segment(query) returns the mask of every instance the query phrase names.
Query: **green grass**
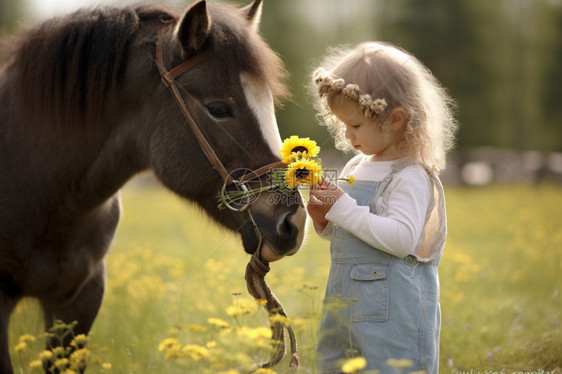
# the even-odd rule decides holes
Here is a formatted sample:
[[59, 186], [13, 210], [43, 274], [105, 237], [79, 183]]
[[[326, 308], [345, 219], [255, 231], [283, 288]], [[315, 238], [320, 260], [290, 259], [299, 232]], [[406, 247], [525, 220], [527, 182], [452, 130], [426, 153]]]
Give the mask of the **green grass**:
[[[254, 362], [268, 360], [268, 342], [258, 333], [269, 325], [266, 313], [256, 305], [247, 293], [243, 276], [248, 257], [242, 250], [239, 239], [231, 233], [217, 229], [202, 213], [162, 189], [127, 186], [123, 192], [124, 216], [112, 249], [107, 257], [108, 281], [106, 297], [91, 334], [91, 362], [89, 372], [107, 372], [100, 363], [110, 362], [114, 373], [146, 373], [225, 372], [229, 369], [248, 370]], [[562, 188], [550, 185], [535, 186], [494, 186], [482, 188], [450, 187], [446, 189], [449, 233], [444, 256], [440, 266], [442, 314], [441, 355], [441, 373], [481, 372], [560, 371], [562, 367], [561, 291], [562, 285]], [[266, 279], [292, 319], [299, 341], [302, 372], [315, 373], [314, 354], [318, 317], [329, 265], [328, 243], [311, 233], [299, 254], [273, 264]], [[42, 349], [40, 313], [32, 300], [22, 302], [12, 316], [10, 334], [13, 364], [17, 373], [41, 372], [27, 367]], [[175, 338], [180, 346], [205, 347], [207, 357], [199, 356], [189, 349], [176, 355], [173, 348], [158, 351], [160, 343], [168, 338]], [[25, 349], [13, 352], [20, 336], [30, 334], [40, 337]], [[227, 329], [208, 322], [211, 317], [229, 323]], [[284, 373], [287, 361], [274, 369]]]

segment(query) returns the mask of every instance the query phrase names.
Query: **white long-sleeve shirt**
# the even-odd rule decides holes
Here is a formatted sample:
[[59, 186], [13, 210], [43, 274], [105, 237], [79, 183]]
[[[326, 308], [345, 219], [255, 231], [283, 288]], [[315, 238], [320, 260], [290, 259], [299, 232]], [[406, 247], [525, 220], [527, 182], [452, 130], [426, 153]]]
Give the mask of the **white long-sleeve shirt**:
[[[426, 171], [420, 165], [410, 165], [394, 175], [394, 177], [375, 204], [375, 214], [371, 213], [369, 206], [359, 206], [353, 198], [347, 194], [340, 197], [325, 216], [330, 223], [321, 234], [322, 237], [329, 238], [334, 224], [338, 225], [372, 246], [378, 249], [398, 257], [405, 257], [409, 255], [418, 255], [415, 251], [423, 239], [422, 232], [435, 204], [432, 181]], [[392, 170], [393, 165], [404, 160], [384, 161], [371, 161], [363, 155], [358, 155], [347, 164], [342, 173], [343, 176], [354, 175], [357, 180], [382, 181]], [[350, 171], [350, 165], [358, 165]]]

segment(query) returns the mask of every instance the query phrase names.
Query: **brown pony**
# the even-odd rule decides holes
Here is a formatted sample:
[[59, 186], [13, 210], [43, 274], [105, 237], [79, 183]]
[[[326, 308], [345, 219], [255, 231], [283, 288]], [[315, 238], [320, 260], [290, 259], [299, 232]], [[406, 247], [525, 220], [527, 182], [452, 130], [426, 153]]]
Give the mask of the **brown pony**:
[[257, 28], [261, 11], [261, 0], [255, 1], [241, 10], [225, 4], [197, 2], [181, 14], [155, 7], [101, 8], [50, 20], [29, 31], [22, 37], [4, 70], [0, 74], [0, 374], [12, 373], [7, 335], [10, 314], [20, 298], [37, 297], [43, 310], [46, 328], [52, 327], [54, 321], [78, 322], [74, 333], [88, 333], [99, 309], [104, 291], [104, 260], [120, 218], [119, 188], [137, 173], [151, 168], [161, 183], [180, 196], [196, 203], [221, 225], [239, 232], [246, 252], [266, 249], [276, 258], [295, 253], [301, 245], [306, 214], [298, 199], [270, 199], [272, 192], [261, 194], [248, 209], [249, 213], [217, 208], [217, 196], [225, 182], [206, 156], [169, 90], [162, 81], [156, 62], [156, 45], [159, 39], [163, 62], [168, 70], [204, 52], [206, 57], [174, 80], [195, 123], [231, 176], [237, 178], [235, 170], [254, 169], [279, 161], [280, 138], [274, 114], [274, 100], [286, 94], [283, 82], [285, 71], [279, 58], [258, 35]]

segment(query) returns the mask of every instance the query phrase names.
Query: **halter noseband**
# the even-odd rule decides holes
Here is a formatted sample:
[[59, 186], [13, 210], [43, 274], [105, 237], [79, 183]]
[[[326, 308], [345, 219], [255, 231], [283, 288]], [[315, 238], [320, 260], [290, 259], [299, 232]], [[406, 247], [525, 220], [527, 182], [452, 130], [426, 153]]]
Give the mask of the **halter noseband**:
[[[272, 169], [285, 167], [284, 163], [280, 161], [269, 164], [259, 168], [251, 173], [245, 175], [238, 180], [233, 179], [204, 135], [196, 123], [188, 109], [176, 85], [175, 79], [182, 74], [189, 70], [208, 57], [208, 51], [200, 52], [169, 71], [166, 70], [163, 59], [161, 42], [162, 38], [163, 28], [159, 32], [156, 47], [156, 63], [163, 82], [171, 91], [180, 109], [196, 138], [203, 152], [213, 167], [220, 175], [224, 182], [223, 190], [230, 185], [234, 185], [243, 189], [246, 188], [245, 183], [258, 178], [270, 172]], [[247, 203], [240, 208], [236, 208], [228, 204], [225, 205], [230, 209], [236, 211], [245, 211], [251, 203]]]

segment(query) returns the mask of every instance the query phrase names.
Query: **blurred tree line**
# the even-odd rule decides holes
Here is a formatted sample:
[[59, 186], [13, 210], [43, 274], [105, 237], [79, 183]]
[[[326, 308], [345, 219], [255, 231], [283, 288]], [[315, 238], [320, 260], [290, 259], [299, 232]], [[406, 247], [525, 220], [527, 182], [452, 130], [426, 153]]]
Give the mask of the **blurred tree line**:
[[[332, 143], [326, 131], [318, 125], [307, 88], [310, 75], [330, 46], [347, 45], [352, 46], [365, 40], [384, 40], [400, 46], [413, 53], [428, 66], [456, 100], [459, 106], [458, 117], [460, 126], [457, 149], [465, 149], [483, 145], [524, 150], [562, 151], [562, 0], [323, 0], [264, 0], [261, 30], [264, 37], [283, 59], [291, 75], [290, 84], [294, 98], [278, 111], [278, 120], [283, 138], [293, 134], [312, 137], [328, 149]], [[0, 34], [12, 31], [16, 20], [23, 16], [21, 1], [0, 0]], [[181, 7], [192, 1], [167, 0]], [[240, 5], [248, 4], [251, 0], [234, 0]]]
[[295, 0], [265, 1], [262, 26], [262, 32], [270, 44], [280, 53], [292, 75], [291, 81], [296, 103], [289, 103], [278, 116], [283, 135], [297, 134], [314, 136], [328, 142], [326, 132], [317, 125], [306, 88], [311, 73], [328, 47], [344, 44], [353, 45], [366, 40], [384, 40], [400, 46], [413, 53], [429, 67], [458, 103], [458, 117], [460, 124], [457, 149], [465, 149], [484, 145], [525, 150], [562, 151], [562, 0], [346, 0]]
[[13, 31], [17, 20], [21, 17], [22, 13], [22, 6], [21, 1], [11, 0], [0, 0], [0, 38], [4, 35]]

